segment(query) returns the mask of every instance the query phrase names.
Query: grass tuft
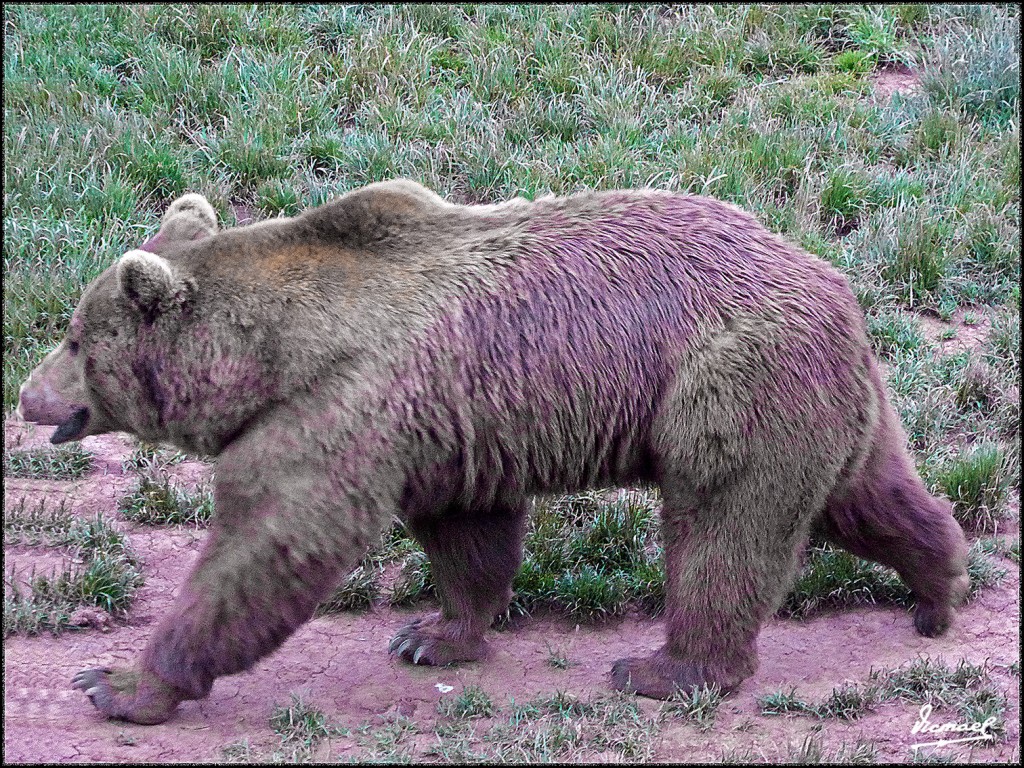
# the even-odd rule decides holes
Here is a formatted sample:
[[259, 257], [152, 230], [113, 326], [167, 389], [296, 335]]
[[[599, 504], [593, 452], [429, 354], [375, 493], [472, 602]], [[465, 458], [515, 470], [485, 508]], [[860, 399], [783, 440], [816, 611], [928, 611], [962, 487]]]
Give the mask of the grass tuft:
[[169, 478], [142, 477], [133, 492], [122, 498], [118, 508], [128, 521], [150, 525], [168, 525], [201, 527], [208, 524], [213, 514], [213, 494], [203, 489], [195, 494], [188, 494]]
[[5, 453], [4, 464], [4, 473], [7, 477], [31, 479], [54, 480], [70, 480], [82, 477], [92, 467], [92, 455], [76, 444], [52, 449], [38, 449], [10, 451]]
[[966, 530], [980, 534], [995, 533], [999, 523], [1005, 516], [1001, 504], [1006, 492], [1004, 465], [1005, 458], [1000, 448], [994, 445], [981, 445], [966, 455], [957, 457], [941, 469], [934, 477], [935, 484], [953, 503], [955, 517]]
[[688, 693], [678, 692], [661, 706], [663, 714], [693, 722], [702, 731], [710, 730], [714, 725], [718, 710], [723, 698], [721, 690], [716, 686], [696, 688]]
[[74, 565], [52, 575], [30, 575], [26, 582], [17, 578], [12, 569], [4, 578], [4, 637], [14, 634], [34, 635], [48, 630], [56, 635], [70, 626], [73, 614], [80, 608], [97, 608], [116, 618], [124, 618], [143, 580], [126, 539], [101, 516], [91, 519], [77, 518], [63, 505], [54, 510], [46, 510], [41, 502], [36, 508], [27, 509], [23, 499], [20, 505], [10, 507], [5, 513], [5, 544], [57, 547], [67, 553]]
[[463, 686], [462, 691], [456, 696], [439, 700], [437, 710], [441, 715], [450, 718], [467, 720], [494, 716], [496, 708], [492, 700], [478, 685]]
[[375, 569], [368, 563], [364, 563], [351, 572], [329, 598], [320, 604], [316, 610], [316, 615], [320, 616], [349, 611], [364, 611], [370, 609], [379, 592]]

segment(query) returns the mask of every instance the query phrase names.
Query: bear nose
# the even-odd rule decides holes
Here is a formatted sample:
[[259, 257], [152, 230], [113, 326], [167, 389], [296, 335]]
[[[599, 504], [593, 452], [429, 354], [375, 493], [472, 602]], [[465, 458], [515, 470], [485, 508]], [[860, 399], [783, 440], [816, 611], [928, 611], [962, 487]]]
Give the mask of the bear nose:
[[79, 406], [68, 402], [57, 393], [45, 380], [36, 383], [30, 378], [20, 387], [17, 413], [22, 419], [44, 425], [57, 425], [66, 420]]

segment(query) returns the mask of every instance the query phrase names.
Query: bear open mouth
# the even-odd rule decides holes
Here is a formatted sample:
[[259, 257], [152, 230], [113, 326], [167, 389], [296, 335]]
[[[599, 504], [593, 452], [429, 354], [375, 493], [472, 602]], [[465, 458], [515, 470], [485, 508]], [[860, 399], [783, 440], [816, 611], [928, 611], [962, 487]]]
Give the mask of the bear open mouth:
[[58, 444], [76, 439], [82, 435], [89, 419], [89, 408], [83, 407], [76, 410], [67, 420], [60, 424], [50, 439], [51, 444]]

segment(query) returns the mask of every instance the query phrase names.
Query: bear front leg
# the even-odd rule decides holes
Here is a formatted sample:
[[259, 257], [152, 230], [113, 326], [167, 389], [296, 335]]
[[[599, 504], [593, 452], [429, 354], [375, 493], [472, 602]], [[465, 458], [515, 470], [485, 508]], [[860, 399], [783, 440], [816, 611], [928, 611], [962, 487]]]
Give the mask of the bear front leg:
[[409, 519], [409, 527], [428, 555], [441, 608], [439, 613], [415, 620], [401, 629], [392, 640], [389, 651], [412, 663], [438, 666], [479, 659], [487, 652], [484, 635], [496, 616], [506, 610], [512, 595], [512, 582], [521, 562], [526, 516], [525, 503], [484, 512], [452, 507], [434, 517]]
[[345, 572], [356, 564], [388, 515], [375, 515], [370, 499], [362, 510], [341, 505], [355, 495], [333, 494], [324, 502], [322, 474], [294, 472], [284, 483], [245, 475], [233, 478], [229, 467], [219, 465], [215, 493], [215, 516], [199, 558], [170, 611], [157, 628], [134, 670], [89, 669], [79, 674], [73, 681], [106, 716], [149, 725], [167, 720], [180, 700], [205, 698], [217, 677], [243, 671], [276, 648], [314, 613], [316, 606], [327, 597]]

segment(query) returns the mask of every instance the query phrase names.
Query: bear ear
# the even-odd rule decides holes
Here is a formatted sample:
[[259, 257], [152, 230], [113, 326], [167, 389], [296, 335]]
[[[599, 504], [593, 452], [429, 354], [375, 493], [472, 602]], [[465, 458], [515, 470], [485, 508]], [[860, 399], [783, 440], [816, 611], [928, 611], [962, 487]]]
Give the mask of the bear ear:
[[203, 236], [208, 236], [216, 233], [218, 229], [217, 215], [215, 210], [208, 200], [202, 195], [197, 193], [187, 193], [174, 200], [165, 212], [162, 218], [163, 226], [172, 219], [180, 216], [190, 218], [197, 233]]
[[174, 283], [174, 278], [169, 263], [159, 255], [141, 250], [133, 250], [124, 254], [118, 262], [116, 270], [118, 285], [122, 294], [143, 311], [152, 312], [161, 301], [171, 296]]
[[141, 250], [159, 254], [167, 246], [191, 242], [204, 239], [217, 233], [218, 225], [216, 211], [206, 198], [196, 193], [188, 193], [174, 200], [163, 215], [161, 227], [156, 235], [141, 246]]

